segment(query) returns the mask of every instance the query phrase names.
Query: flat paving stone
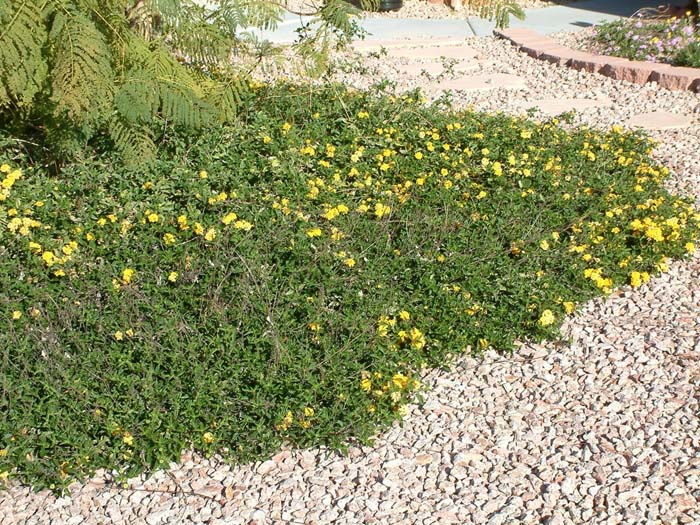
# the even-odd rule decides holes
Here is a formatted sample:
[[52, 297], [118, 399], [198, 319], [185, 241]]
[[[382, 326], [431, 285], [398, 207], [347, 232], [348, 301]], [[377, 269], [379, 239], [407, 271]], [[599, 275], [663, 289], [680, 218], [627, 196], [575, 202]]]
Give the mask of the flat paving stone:
[[490, 73], [492, 74], [470, 75], [455, 79], [441, 82], [439, 86], [442, 90], [469, 91], [478, 91], [502, 88], [509, 89], [522, 89], [527, 87], [526, 82], [520, 77], [515, 75], [502, 73]]
[[[401, 73], [412, 76], [419, 76], [425, 72], [427, 74], [431, 76], [437, 76], [442, 74], [448, 70], [445, 65], [441, 60], [426, 62], [410, 62], [397, 65], [397, 70]], [[462, 73], [479, 69], [481, 62], [479, 61], [464, 60], [453, 65], [451, 69], [456, 73]]]
[[468, 59], [477, 57], [477, 52], [473, 49], [465, 45], [452, 45], [448, 46], [440, 46], [404, 47], [388, 49], [387, 52], [388, 56], [396, 58], [427, 59], [438, 59], [442, 58], [451, 59]]
[[565, 99], [545, 99], [525, 101], [522, 105], [523, 109], [537, 108], [543, 114], [552, 116], [561, 114], [570, 111], [582, 111], [590, 108], [599, 107], [608, 107], [612, 105], [612, 101], [607, 98], [597, 100], [589, 99], [563, 98]]
[[449, 46], [462, 45], [465, 39], [454, 37], [434, 38], [415, 38], [393, 39], [377, 39], [357, 41], [352, 43], [351, 48], [359, 52], [370, 52], [379, 50], [382, 48], [392, 49], [397, 48], [427, 46], [442, 46], [451, 45]]
[[650, 130], [661, 130], [681, 128], [691, 126], [694, 122], [694, 118], [688, 115], [684, 115], [667, 112], [667, 111], [661, 110], [637, 114], [629, 118], [625, 123], [630, 127], [639, 127]]

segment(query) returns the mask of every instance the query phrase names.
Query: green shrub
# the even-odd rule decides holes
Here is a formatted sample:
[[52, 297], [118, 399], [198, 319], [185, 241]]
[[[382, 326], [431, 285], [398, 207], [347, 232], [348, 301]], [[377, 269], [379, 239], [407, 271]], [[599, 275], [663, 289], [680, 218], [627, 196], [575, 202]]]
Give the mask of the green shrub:
[[697, 54], [697, 36], [698, 28], [694, 18], [687, 16], [679, 18], [674, 17], [661, 20], [646, 20], [635, 18], [627, 19], [606, 23], [596, 26], [593, 41], [603, 54], [617, 56], [635, 60], [670, 63], [677, 65], [688, 65], [693, 68], [692, 63], [699, 63], [692, 58]]
[[23, 482], [57, 489], [104, 466], [129, 476], [176, 459], [187, 446], [209, 453], [219, 450], [233, 462], [265, 457], [286, 441], [299, 446], [323, 444], [339, 448], [351, 438], [363, 440], [402, 415], [405, 406], [420, 390], [421, 367], [447, 365], [451, 355], [493, 348], [508, 353], [516, 340], [557, 337], [560, 322], [578, 303], [628, 283], [638, 287], [673, 258], [693, 250], [700, 218], [689, 202], [667, 194], [661, 183], [668, 171], [649, 158], [650, 142], [641, 135], [616, 129], [603, 133], [584, 128], [565, 132], [555, 120], [542, 122], [425, 106], [418, 92], [399, 98], [348, 91], [340, 87], [259, 86], [238, 123], [194, 137], [171, 132], [159, 146], [156, 164], [148, 170], [126, 171], [110, 152], [58, 172], [32, 165], [11, 146], [4, 146], [0, 216], [0, 347], [2, 354], [0, 413], [0, 473]]
[[674, 65], [688, 67], [700, 68], [700, 42], [693, 42], [678, 51], [675, 56]]

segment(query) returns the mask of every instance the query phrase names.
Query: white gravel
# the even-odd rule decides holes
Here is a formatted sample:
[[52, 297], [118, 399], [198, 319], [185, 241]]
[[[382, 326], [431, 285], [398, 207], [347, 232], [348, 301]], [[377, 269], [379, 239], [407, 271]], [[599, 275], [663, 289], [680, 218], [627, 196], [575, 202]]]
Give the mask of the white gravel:
[[[98, 476], [88, 484], [74, 486], [71, 497], [59, 497], [17, 486], [0, 493], [0, 524], [133, 524], [198, 523], [219, 524], [450, 524], [700, 524], [700, 255], [691, 260], [672, 263], [668, 272], [637, 289], [620, 289], [607, 298], [589, 302], [561, 328], [567, 344], [524, 344], [512, 359], [489, 354], [481, 361], [465, 356], [450, 372], [432, 371], [426, 380], [431, 389], [422, 407], [413, 406], [404, 423], [379, 436], [372, 448], [351, 448], [347, 458], [321, 450], [283, 451], [267, 462], [232, 467], [213, 460], [186, 457], [169, 470], [131, 481], [128, 488], [106, 485]], [[507, 43], [488, 38], [467, 42], [483, 56], [479, 71], [516, 74], [526, 79], [527, 88], [455, 94], [455, 103], [484, 109], [520, 112], [524, 101], [546, 98], [608, 98], [614, 103], [606, 107], [586, 109], [574, 121], [604, 127], [625, 121], [631, 115], [660, 109], [700, 117], [700, 95], [618, 82], [607, 78], [554, 67], [519, 54]], [[673, 191], [700, 198], [700, 125], [651, 133], [660, 143], [653, 154], [674, 169], [668, 184]], [[363, 62], [370, 75], [389, 75], [402, 88], [420, 83], [436, 96], [439, 82], [400, 78], [389, 60], [367, 59]]]

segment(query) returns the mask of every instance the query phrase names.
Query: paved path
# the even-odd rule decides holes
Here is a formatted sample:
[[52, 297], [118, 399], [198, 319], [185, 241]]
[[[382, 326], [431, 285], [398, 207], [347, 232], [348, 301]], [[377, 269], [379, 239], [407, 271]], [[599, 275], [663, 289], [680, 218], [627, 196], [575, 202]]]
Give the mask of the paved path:
[[[629, 16], [644, 7], [658, 7], [662, 0], [581, 0], [571, 3], [538, 9], [525, 9], [526, 18], [523, 22], [512, 18], [511, 27], [520, 27], [532, 29], [543, 34], [547, 34], [560, 31], [572, 31], [598, 23], [617, 19], [623, 16]], [[367, 40], [377, 40], [399, 39], [411, 37], [450, 37], [489, 36], [494, 28], [494, 23], [473, 17], [469, 22], [464, 20], [444, 19], [423, 20], [419, 19], [369, 18], [360, 21], [360, 25], [368, 32]], [[304, 23], [309, 22], [309, 17], [301, 17], [288, 13], [275, 31], [252, 31], [259, 36], [276, 43], [292, 43], [297, 37], [296, 30]]]

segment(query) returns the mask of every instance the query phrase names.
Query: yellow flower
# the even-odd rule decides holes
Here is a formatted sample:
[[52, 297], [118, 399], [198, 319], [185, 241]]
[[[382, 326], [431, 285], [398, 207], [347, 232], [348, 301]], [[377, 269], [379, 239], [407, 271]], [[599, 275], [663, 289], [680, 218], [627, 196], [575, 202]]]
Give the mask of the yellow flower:
[[399, 314], [400, 319], [407, 321], [410, 319], [410, 314], [408, 311], [404, 310], [402, 310]]
[[311, 417], [313, 416], [315, 412], [313, 408], [309, 407], [305, 407], [304, 410], [304, 415], [307, 417]]
[[541, 240], [539, 244], [540, 248], [544, 251], [546, 251], [548, 250], [550, 246], [547, 240]]
[[208, 173], [204, 170], [201, 170], [199, 173], [199, 178], [202, 179], [206, 179], [208, 177]]
[[22, 312], [17, 310], [16, 310], [12, 312], [12, 319], [15, 320], [19, 320], [22, 316]]
[[367, 372], [363, 372], [362, 374], [362, 378], [360, 382], [360, 388], [365, 392], [369, 393], [372, 389], [372, 385], [369, 373]]
[[124, 335], [123, 332], [119, 331], [116, 331], [113, 335], [114, 339], [118, 341], [122, 341], [124, 339]]
[[309, 327], [310, 330], [316, 332], [320, 331], [320, 324], [316, 323], [309, 323], [308, 327]]
[[350, 268], [352, 268], [356, 265], [356, 261], [352, 258], [348, 258], [344, 260], [343, 263]]
[[630, 285], [633, 287], [637, 287], [641, 286], [642, 282], [641, 272], [633, 271], [630, 275]]
[[320, 228], [311, 228], [306, 231], [306, 235], [312, 238], [315, 237], [319, 237], [323, 234]]
[[197, 235], [201, 235], [204, 231], [204, 227], [199, 222], [195, 222], [194, 227], [194, 233]]
[[538, 324], [543, 327], [549, 326], [554, 323], [555, 317], [551, 310], [547, 309], [542, 312], [542, 313], [538, 321]]
[[185, 230], [188, 229], [188, 220], [185, 214], [178, 216], [177, 221], [178, 225], [181, 230]]
[[147, 218], [150, 223], [155, 223], [159, 221], [159, 218], [158, 214], [154, 213], [149, 213], [147, 216]]
[[172, 283], [174, 283], [177, 281], [178, 277], [178, 272], [174, 271], [171, 271], [168, 276], [168, 281]]
[[416, 328], [412, 328], [410, 332], [410, 336], [411, 344], [415, 349], [419, 350], [423, 348], [425, 344], [425, 338], [421, 331]]
[[164, 242], [166, 246], [167, 246], [174, 243], [176, 239], [175, 236], [171, 233], [165, 233], [163, 237]]
[[54, 276], [59, 277], [65, 276], [65, 272], [64, 270], [59, 268], [60, 269], [55, 270], [54, 272]]
[[240, 229], [243, 230], [247, 232], [251, 230], [253, 226], [250, 222], [243, 220], [237, 220], [234, 225], [236, 229]]
[[125, 432], [122, 437], [122, 441], [128, 446], [132, 446], [133, 444], [133, 435], [129, 432]]
[[276, 429], [279, 431], [286, 431], [292, 423], [293, 421], [293, 415], [291, 411], [288, 411], [282, 420], [277, 426], [276, 424]]
[[375, 203], [375, 208], [374, 212], [376, 217], [380, 218], [390, 213], [391, 209], [389, 206], [385, 206], [380, 202]]
[[212, 444], [215, 438], [212, 432], [207, 431], [202, 435], [202, 439], [205, 444]]
[[664, 237], [661, 229], [657, 226], [650, 226], [646, 231], [645, 235], [650, 239], [660, 242], [664, 240]]
[[213, 228], [209, 228], [206, 232], [204, 238], [205, 236], [205, 240], [210, 241], [214, 240], [216, 237], [216, 230]]
[[40, 244], [35, 242], [30, 242], [29, 245], [29, 249], [35, 253], [37, 253], [41, 252], [42, 248]]
[[125, 268], [127, 269], [123, 270], [122, 277], [122, 281], [126, 284], [130, 284], [132, 281], [132, 279], [135, 274], [135, 270], [134, 270], [130, 268]]
[[223, 224], [228, 225], [237, 219], [237, 215], [235, 213], [231, 212], [224, 216], [221, 221]]
[[54, 264], [56, 258], [53, 252], [49, 251], [45, 251], [42, 255], [42, 258], [47, 266], [50, 266]]
[[125, 333], [129, 338], [133, 337], [134, 333], [132, 329], [127, 329]]
[[687, 242], [684, 247], [685, 247], [686, 252], [689, 254], [693, 254], [695, 250], [695, 244], [692, 242]]
[[409, 381], [408, 377], [400, 373], [396, 373], [392, 378], [392, 382], [396, 388], [403, 390], [408, 386]]
[[563, 302], [563, 306], [565, 311], [567, 314], [571, 314], [574, 310], [575, 308], [575, 304], [572, 302], [570, 302], [566, 301], [568, 302]]

